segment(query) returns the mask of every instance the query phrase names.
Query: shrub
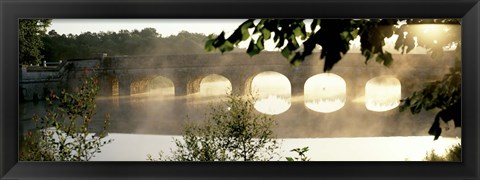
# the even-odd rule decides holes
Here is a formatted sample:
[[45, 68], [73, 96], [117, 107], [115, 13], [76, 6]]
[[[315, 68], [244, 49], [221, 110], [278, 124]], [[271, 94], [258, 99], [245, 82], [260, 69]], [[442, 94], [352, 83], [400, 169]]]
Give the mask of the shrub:
[[306, 154], [309, 150], [309, 149], [308, 145], [307, 147], [299, 148], [292, 149], [291, 152], [296, 152], [298, 156], [296, 157], [286, 157], [286, 160], [289, 161], [310, 161], [310, 158], [307, 157]]
[[44, 117], [40, 117], [34, 114], [33, 118], [36, 128], [27, 132], [21, 142], [20, 147], [19, 159], [22, 161], [87, 161], [94, 156], [94, 154], [100, 152], [99, 148], [113, 140], [104, 140], [109, 123], [109, 116], [107, 115], [104, 121], [103, 129], [95, 134], [89, 133], [89, 127], [96, 108], [95, 98], [99, 89], [97, 78], [95, 71], [89, 74], [87, 70], [84, 70], [81, 85], [76, 92], [71, 93], [64, 90], [58, 95], [51, 92], [49, 97], [46, 98], [49, 107]]
[[462, 159], [461, 152], [462, 152], [462, 148], [460, 143], [459, 143], [452, 146], [448, 149], [446, 150], [446, 154], [442, 156], [435, 153], [435, 151], [433, 150], [429, 153], [427, 153], [426, 158], [425, 156], [424, 160], [429, 161], [459, 161], [459, 163]]
[[[279, 142], [275, 138], [272, 128], [276, 123], [272, 117], [258, 112], [254, 108], [255, 97], [250, 96], [244, 97], [237, 95], [229, 94], [227, 99], [216, 105], [211, 105], [211, 111], [206, 117], [203, 123], [194, 123], [190, 122], [185, 125], [182, 137], [182, 139], [175, 139], [176, 149], [172, 151], [172, 156], [168, 157], [160, 156], [159, 160], [182, 161], [266, 161], [271, 160], [278, 155]], [[156, 160], [149, 155], [148, 160]]]

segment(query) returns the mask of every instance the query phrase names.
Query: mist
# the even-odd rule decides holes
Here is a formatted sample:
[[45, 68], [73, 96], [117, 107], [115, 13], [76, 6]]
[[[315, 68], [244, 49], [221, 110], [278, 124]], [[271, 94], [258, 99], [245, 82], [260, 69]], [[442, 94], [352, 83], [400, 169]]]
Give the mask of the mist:
[[[331, 112], [318, 112], [307, 107], [305, 96], [286, 93], [291, 91], [292, 82], [282, 74], [272, 71], [267, 71], [257, 74], [250, 83], [251, 87], [250, 93], [259, 95], [259, 102], [270, 97], [278, 97], [287, 103], [286, 109], [272, 115], [278, 124], [274, 129], [278, 138], [315, 138], [338, 137], [378, 137], [401, 136], [428, 136], [428, 131], [438, 110], [424, 111], [418, 114], [412, 115], [409, 111], [399, 112], [398, 108], [399, 98], [405, 98], [413, 92], [422, 88], [425, 82], [441, 79], [451, 66], [452, 56], [447, 56], [442, 60], [429, 59], [427, 55], [421, 55], [417, 58], [411, 59], [401, 55], [395, 56], [395, 61], [392, 67], [388, 68], [374, 62], [370, 62], [366, 65], [354, 55], [350, 56], [346, 55], [345, 60], [339, 63], [338, 68], [331, 71], [332, 74], [342, 74], [341, 67], [348, 67], [356, 65], [358, 68], [375, 69], [377, 74], [373, 75], [365, 74], [353, 74], [349, 77], [338, 76], [346, 81], [346, 87], [345, 91], [334, 89], [340, 93], [327, 94], [332, 99], [340, 99], [343, 105]], [[198, 91], [184, 96], [175, 96], [175, 83], [162, 76], [153, 76], [145, 80], [149, 88], [148, 92], [133, 94], [129, 96], [111, 96], [97, 98], [98, 108], [97, 116], [107, 113], [111, 113], [111, 125], [110, 132], [118, 133], [181, 135], [183, 124], [187, 122], [202, 122], [210, 110], [210, 106], [220, 102], [226, 95], [232, 91], [232, 83], [224, 76], [213, 73], [212, 74], [200, 77]], [[397, 104], [389, 110], [382, 110], [378, 112], [367, 109], [365, 103], [367, 82], [375, 78], [361, 78], [368, 75], [372, 77], [386, 77], [398, 79], [401, 87], [401, 96], [395, 97]], [[423, 68], [420, 63], [430, 63], [435, 62], [443, 70], [435, 75], [421, 76], [412, 75], [414, 71], [418, 74], [418, 68]], [[449, 136], [461, 136], [459, 129], [452, 128], [444, 135]], [[322, 74], [321, 66], [312, 66], [311, 70]], [[282, 106], [278, 103], [269, 103], [265, 101], [267, 106]], [[354, 83], [356, 78], [363, 79], [361, 83]], [[431, 62], [417, 62], [420, 58]], [[334, 85], [337, 83], [327, 83], [326, 86]], [[264, 113], [261, 109], [257, 108], [258, 113]], [[386, 80], [381, 78], [380, 84]], [[389, 81], [383, 84], [391, 84]], [[387, 90], [386, 94], [391, 92]]]

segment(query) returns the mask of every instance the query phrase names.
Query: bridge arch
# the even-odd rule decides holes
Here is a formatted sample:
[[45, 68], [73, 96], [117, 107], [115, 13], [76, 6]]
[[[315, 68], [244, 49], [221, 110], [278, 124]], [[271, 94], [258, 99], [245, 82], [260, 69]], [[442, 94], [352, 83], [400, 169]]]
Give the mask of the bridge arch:
[[291, 84], [289, 79], [284, 75], [278, 72], [272, 71], [266, 71], [256, 74], [251, 81], [250, 91], [253, 95], [257, 96], [257, 100], [254, 105], [256, 109], [260, 112], [273, 115], [282, 113], [286, 111], [290, 108], [291, 104], [291, 95], [292, 97], [291, 88]]
[[175, 90], [175, 86], [173, 81], [169, 78], [162, 75], [153, 74], [155, 75], [151, 75], [138, 77], [134, 79], [130, 82], [130, 95], [140, 94], [149, 95], [174, 95]]
[[396, 108], [400, 104], [401, 94], [401, 84], [399, 80], [393, 76], [384, 75], [378, 76], [373, 78], [368, 81], [365, 86], [365, 105], [367, 109], [371, 111], [382, 112], [390, 110]]
[[130, 95], [132, 95], [148, 93], [148, 83], [150, 78], [144, 77], [145, 78], [137, 79], [135, 80], [130, 83]]
[[213, 90], [212, 88], [208, 88], [205, 86], [212, 85], [211, 83], [213, 83], [217, 81], [221, 81], [222, 82], [231, 88], [232, 84], [230, 80], [226, 77], [220, 73], [208, 73], [194, 74], [193, 73], [189, 74], [190, 78], [187, 80], [183, 82], [186, 86], [185, 95], [198, 94], [202, 94], [206, 92], [200, 92], [203, 90]]
[[211, 74], [203, 77], [200, 82], [199, 87], [199, 92], [201, 96], [223, 96], [230, 93], [232, 89], [232, 84], [229, 79], [228, 79], [224, 76], [217, 74]]
[[331, 73], [321, 73], [310, 77], [304, 84], [304, 102], [306, 107], [312, 110], [317, 112], [328, 113], [334, 112], [340, 109], [345, 105], [347, 93], [346, 87], [346, 83], [344, 79], [338, 75]]
[[118, 96], [119, 94], [119, 81], [117, 77], [113, 75], [106, 75], [101, 77], [100, 86], [100, 92], [98, 92], [102, 95], [109, 96]]
[[166, 77], [159, 75], [157, 76], [148, 78], [148, 91], [150, 96], [174, 96], [175, 94], [175, 87], [174, 82], [170, 79]]

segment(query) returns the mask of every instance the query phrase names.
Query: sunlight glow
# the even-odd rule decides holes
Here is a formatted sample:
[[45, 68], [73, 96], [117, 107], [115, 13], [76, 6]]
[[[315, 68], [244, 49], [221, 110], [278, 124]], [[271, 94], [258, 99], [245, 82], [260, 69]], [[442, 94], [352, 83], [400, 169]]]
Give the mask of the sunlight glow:
[[[450, 38], [448, 34], [444, 34], [450, 31], [455, 28], [457, 28], [458, 27], [454, 25], [438, 24], [420, 24], [418, 25], [410, 25], [410, 26], [414, 32], [415, 31], [419, 33], [417, 34], [420, 35], [424, 41], [432, 42], [435, 44], [442, 42], [447, 38]], [[445, 49], [448, 50], [454, 50], [451, 46]]]
[[328, 113], [336, 111], [340, 109], [345, 105], [346, 97], [346, 83], [343, 78], [335, 74], [329, 73], [323, 73], [310, 77], [306, 82], [304, 88], [304, 95], [305, 105], [310, 109], [315, 111], [324, 113]]
[[290, 108], [291, 104], [289, 100], [289, 99], [278, 97], [280, 96], [278, 96], [271, 95], [266, 98], [263, 98], [256, 101], [254, 107], [260, 112], [271, 115], [274, 115], [282, 113], [286, 111]]
[[223, 76], [215, 74], [211, 74], [203, 78], [200, 84], [200, 91], [199, 95], [202, 96], [226, 96], [227, 94], [231, 92], [232, 86], [229, 80]]
[[401, 96], [401, 86], [400, 81], [396, 78], [392, 76], [380, 76], [370, 80], [366, 83], [365, 92], [365, 104], [367, 109], [372, 111], [381, 112], [390, 110], [395, 108], [399, 105]]
[[148, 85], [149, 89], [149, 91], [148, 91], [150, 96], [174, 96], [175, 94], [174, 86], [173, 82], [169, 79], [165, 77], [161, 76], [159, 76], [150, 80]]

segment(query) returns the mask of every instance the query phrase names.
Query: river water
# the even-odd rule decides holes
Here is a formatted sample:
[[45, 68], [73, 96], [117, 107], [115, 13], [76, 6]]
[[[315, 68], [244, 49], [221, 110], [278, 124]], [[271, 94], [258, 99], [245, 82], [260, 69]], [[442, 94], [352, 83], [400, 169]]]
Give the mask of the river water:
[[[306, 106], [302, 96], [264, 96], [258, 110], [273, 108], [274, 112], [281, 112], [277, 115], [273, 115], [277, 123], [274, 129], [276, 135], [282, 142], [281, 150], [283, 156], [294, 156], [290, 150], [294, 148], [311, 147], [308, 155], [312, 160], [325, 161], [402, 161], [409, 160], [413, 161], [422, 160], [427, 152], [433, 149], [442, 154], [446, 148], [461, 141], [461, 128], [452, 128], [442, 135], [447, 136], [435, 141], [427, 133], [435, 112], [426, 112], [414, 116], [407, 112], [399, 113], [397, 109], [384, 112], [378, 112], [368, 111], [362, 101], [358, 101], [360, 97], [342, 102], [345, 106], [332, 113], [324, 113], [313, 111]], [[97, 113], [92, 123], [91, 132], [101, 130], [103, 116], [107, 113], [111, 115], [109, 133], [108, 137], [115, 140], [111, 143], [102, 148], [102, 152], [92, 159], [96, 161], [145, 161], [148, 154], [155, 155], [162, 150], [166, 156], [175, 146], [172, 139], [181, 137], [183, 123], [188, 121], [199, 122], [203, 121], [210, 109], [210, 105], [220, 102], [229, 86], [218, 82], [206, 82], [203, 86], [200, 93], [181, 97], [172, 96], [173, 88], [165, 88], [147, 93], [128, 96], [101, 96], [97, 98]], [[45, 102], [25, 102], [20, 104], [20, 126], [23, 131], [32, 128], [31, 117], [34, 113], [41, 113], [45, 111]], [[274, 108], [284, 108], [279, 111]], [[285, 160], [282, 156], [278, 160]], [[277, 98], [283, 98], [282, 102]]]

